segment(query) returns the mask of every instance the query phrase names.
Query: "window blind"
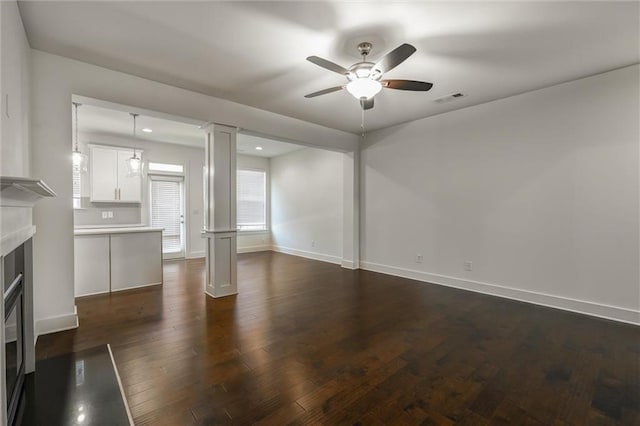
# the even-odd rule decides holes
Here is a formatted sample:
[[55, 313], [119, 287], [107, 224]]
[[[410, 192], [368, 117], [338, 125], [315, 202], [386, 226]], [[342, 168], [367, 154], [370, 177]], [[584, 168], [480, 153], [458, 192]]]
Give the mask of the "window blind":
[[239, 230], [266, 230], [266, 172], [254, 170], [237, 170], [237, 224]]
[[155, 180], [151, 180], [151, 226], [164, 228], [162, 236], [163, 242], [163, 253], [173, 253], [182, 251], [182, 236], [181, 229], [182, 225], [181, 210], [181, 187], [180, 182], [175, 181]]

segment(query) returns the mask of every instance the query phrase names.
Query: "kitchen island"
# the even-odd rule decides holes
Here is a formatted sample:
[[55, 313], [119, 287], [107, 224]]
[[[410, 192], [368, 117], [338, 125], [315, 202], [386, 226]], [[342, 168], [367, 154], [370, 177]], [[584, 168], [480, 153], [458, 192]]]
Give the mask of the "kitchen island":
[[163, 279], [162, 266], [162, 228], [143, 226], [112, 226], [110, 227], [78, 227], [74, 229], [74, 256], [75, 296], [78, 297], [162, 284]]

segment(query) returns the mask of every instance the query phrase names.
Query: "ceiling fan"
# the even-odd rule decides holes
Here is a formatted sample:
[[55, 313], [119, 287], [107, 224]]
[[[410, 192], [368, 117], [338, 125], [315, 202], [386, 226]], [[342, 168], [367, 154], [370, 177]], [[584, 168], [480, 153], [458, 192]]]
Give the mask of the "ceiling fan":
[[362, 61], [354, 64], [348, 68], [343, 67], [325, 59], [315, 56], [308, 56], [307, 60], [325, 69], [344, 75], [348, 80], [347, 84], [318, 91], [305, 95], [306, 98], [311, 98], [345, 89], [359, 100], [363, 111], [374, 107], [374, 96], [384, 88], [413, 91], [427, 91], [431, 89], [433, 83], [411, 80], [400, 80], [394, 79], [382, 80], [383, 74], [391, 70], [409, 58], [416, 50], [415, 46], [405, 43], [390, 52], [375, 63], [366, 61], [373, 45], [368, 42], [363, 42], [358, 45], [358, 50], [362, 56]]

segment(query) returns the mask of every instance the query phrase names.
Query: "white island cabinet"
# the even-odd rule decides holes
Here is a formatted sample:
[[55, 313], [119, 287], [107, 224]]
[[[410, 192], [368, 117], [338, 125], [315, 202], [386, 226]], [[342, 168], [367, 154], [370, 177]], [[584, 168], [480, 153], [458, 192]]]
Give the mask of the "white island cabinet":
[[161, 284], [163, 280], [162, 269], [162, 228], [146, 227], [133, 227], [75, 228], [75, 296], [77, 297], [147, 286]]

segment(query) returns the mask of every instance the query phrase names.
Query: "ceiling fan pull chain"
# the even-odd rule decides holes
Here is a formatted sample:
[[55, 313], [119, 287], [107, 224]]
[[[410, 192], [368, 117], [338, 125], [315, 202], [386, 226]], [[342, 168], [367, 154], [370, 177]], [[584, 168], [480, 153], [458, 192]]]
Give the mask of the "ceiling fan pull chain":
[[364, 110], [362, 107], [361, 109], [361, 126], [362, 134], [361, 134], [364, 139], [365, 133], [364, 114]]

